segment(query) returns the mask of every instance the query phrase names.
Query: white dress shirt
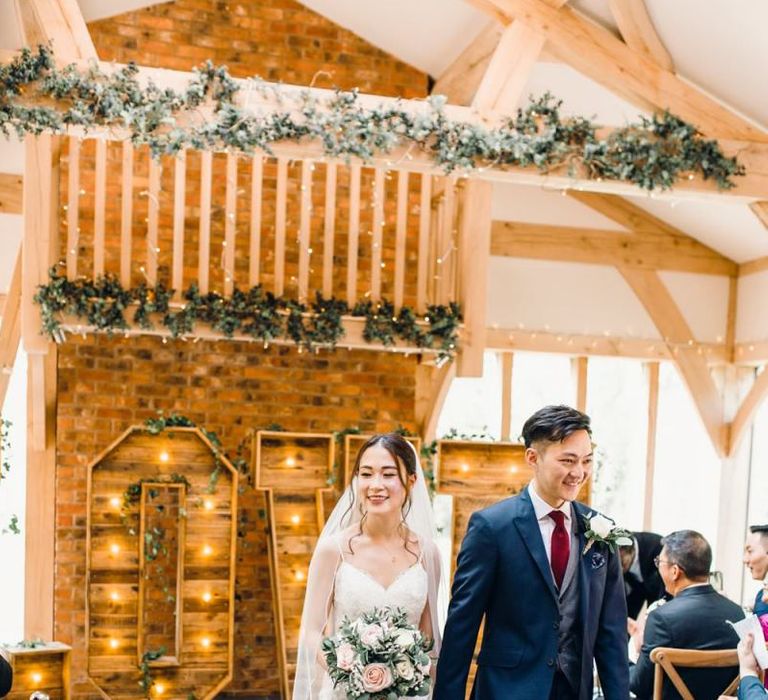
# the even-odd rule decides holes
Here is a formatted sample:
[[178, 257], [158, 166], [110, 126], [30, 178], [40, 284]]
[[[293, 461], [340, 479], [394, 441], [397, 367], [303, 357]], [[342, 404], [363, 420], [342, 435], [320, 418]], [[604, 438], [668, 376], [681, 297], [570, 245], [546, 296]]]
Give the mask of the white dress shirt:
[[529, 492], [546, 552], [547, 558], [551, 566], [551, 540], [555, 527], [555, 521], [548, 515], [554, 510], [559, 510], [564, 514], [565, 518], [564, 525], [571, 539], [573, 531], [573, 521], [571, 503], [566, 500], [559, 508], [555, 508], [542, 499], [536, 491], [533, 480], [528, 485]]

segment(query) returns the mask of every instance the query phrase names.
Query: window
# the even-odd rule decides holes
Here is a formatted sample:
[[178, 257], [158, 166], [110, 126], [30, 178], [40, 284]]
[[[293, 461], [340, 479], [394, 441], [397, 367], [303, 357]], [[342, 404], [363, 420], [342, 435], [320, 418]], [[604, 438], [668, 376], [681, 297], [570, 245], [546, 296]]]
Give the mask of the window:
[[660, 365], [659, 405], [657, 426], [653, 510], [653, 530], [663, 535], [682, 529], [691, 529], [700, 532], [715, 550], [717, 542], [719, 502], [719, 490], [721, 463], [686, 387], [673, 364], [666, 362]]
[[474, 435], [487, 434], [496, 439], [500, 439], [501, 407], [501, 363], [498, 355], [493, 352], [486, 352], [484, 356], [483, 376], [479, 378], [455, 378], [452, 382], [438, 421], [437, 436], [442, 437], [454, 428], [460, 434]]
[[[0, 617], [0, 642], [16, 642], [24, 638], [24, 606], [25, 536], [23, 530], [24, 524], [26, 457], [26, 399], [27, 369], [26, 354], [19, 349], [7, 391], [2, 414], [4, 419], [11, 422], [9, 437], [11, 448], [8, 454], [3, 456], [11, 464], [11, 470], [0, 484], [0, 549], [3, 553], [3, 565], [6, 571], [15, 572], [12, 576], [0, 576], [0, 598], [3, 602], [3, 613]], [[12, 515], [17, 515], [19, 525], [22, 529], [22, 534], [14, 534], [8, 531]]]
[[592, 418], [593, 436], [596, 447], [595, 453], [592, 500], [594, 507], [614, 519], [623, 527], [634, 530], [642, 530], [646, 465], [648, 387], [641, 361], [616, 358], [591, 357], [588, 362], [587, 411]]

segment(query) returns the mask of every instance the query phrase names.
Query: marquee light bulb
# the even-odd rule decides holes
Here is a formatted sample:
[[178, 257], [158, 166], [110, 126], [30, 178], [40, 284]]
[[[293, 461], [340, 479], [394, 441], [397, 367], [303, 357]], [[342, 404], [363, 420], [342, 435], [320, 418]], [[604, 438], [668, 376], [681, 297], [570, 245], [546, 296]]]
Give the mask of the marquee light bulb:
[[288, 457], [285, 462], [286, 466], [291, 468], [295, 466], [296, 462], [294, 458], [292, 457]]
[[161, 462], [168, 462], [169, 460], [169, 455], [166, 451], [162, 451], [159, 457]]

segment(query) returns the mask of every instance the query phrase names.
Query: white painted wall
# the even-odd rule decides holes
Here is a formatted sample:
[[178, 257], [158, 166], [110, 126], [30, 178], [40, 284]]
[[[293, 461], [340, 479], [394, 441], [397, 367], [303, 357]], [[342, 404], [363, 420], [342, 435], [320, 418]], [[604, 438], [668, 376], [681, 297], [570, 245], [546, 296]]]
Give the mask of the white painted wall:
[[659, 334], [642, 306], [616, 270], [606, 266], [530, 260], [502, 257], [492, 257], [489, 264], [487, 324], [507, 328], [521, 327], [525, 329], [576, 334], [600, 335], [607, 332], [616, 335], [644, 338], [659, 338]]
[[659, 275], [683, 314], [696, 340], [703, 342], [722, 343], [726, 335], [729, 281], [728, 277], [690, 273], [661, 271]]

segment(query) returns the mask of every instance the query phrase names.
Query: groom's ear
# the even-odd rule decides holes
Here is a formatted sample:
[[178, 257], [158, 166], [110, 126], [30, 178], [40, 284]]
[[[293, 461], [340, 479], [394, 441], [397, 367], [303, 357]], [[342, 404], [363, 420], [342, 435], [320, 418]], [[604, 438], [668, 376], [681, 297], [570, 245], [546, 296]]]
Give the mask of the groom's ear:
[[538, 463], [539, 455], [536, 449], [532, 447], [527, 447], [525, 451], [524, 457], [526, 462], [530, 467], [534, 468]]

